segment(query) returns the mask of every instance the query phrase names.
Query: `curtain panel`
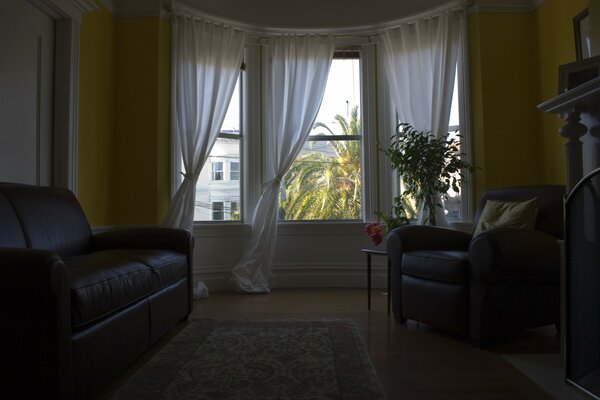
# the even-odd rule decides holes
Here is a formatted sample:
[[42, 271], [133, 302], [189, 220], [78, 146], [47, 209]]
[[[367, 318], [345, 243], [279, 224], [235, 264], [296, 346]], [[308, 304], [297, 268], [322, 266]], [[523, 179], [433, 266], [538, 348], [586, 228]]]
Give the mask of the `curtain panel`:
[[[464, 14], [464, 10], [452, 10], [430, 17], [417, 20], [383, 32], [380, 36], [382, 43], [382, 59], [392, 99], [401, 122], [409, 123], [418, 131], [431, 131], [437, 138], [446, 135], [449, 121], [456, 71]], [[446, 216], [440, 208], [436, 206], [436, 221], [439, 226], [448, 226]], [[418, 223], [423, 223], [423, 215], [427, 215], [421, 204]]]
[[193, 224], [197, 180], [220, 131], [240, 72], [246, 37], [245, 33], [233, 28], [185, 16], [177, 15], [172, 18], [172, 129], [179, 142], [184, 167], [183, 180], [172, 200], [163, 224], [167, 226], [192, 230]]
[[230, 283], [237, 292], [268, 293], [271, 287], [271, 266], [276, 244], [278, 209], [278, 201], [280, 194], [281, 180], [302, 148], [317, 115], [324, 93], [335, 46], [334, 38], [330, 36], [285, 35], [270, 38], [265, 50], [266, 57], [265, 86], [266, 106], [264, 111], [265, 133], [265, 181], [261, 196], [252, 216], [252, 230], [250, 240], [239, 262], [233, 268]]

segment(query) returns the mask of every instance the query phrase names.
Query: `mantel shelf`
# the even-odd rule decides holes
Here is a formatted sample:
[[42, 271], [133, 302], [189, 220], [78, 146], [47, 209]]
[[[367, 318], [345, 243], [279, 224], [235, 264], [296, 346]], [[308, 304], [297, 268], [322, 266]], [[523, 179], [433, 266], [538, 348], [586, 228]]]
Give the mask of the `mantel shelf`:
[[600, 76], [583, 84], [567, 91], [543, 103], [538, 105], [538, 108], [548, 113], [563, 114], [576, 110], [580, 112], [586, 112], [590, 107], [590, 105], [600, 103]]

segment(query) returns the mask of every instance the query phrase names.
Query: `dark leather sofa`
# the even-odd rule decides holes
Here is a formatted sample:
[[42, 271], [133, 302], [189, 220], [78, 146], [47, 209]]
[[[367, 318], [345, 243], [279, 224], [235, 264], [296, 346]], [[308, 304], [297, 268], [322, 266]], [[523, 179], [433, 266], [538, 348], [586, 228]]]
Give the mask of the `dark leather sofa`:
[[476, 236], [460, 231], [436, 227], [410, 225], [393, 230], [388, 238], [387, 249], [391, 264], [392, 298], [394, 318], [402, 323], [409, 319], [419, 321], [441, 329], [469, 337], [473, 343], [482, 346], [494, 340], [531, 328], [553, 324], [560, 325], [560, 250], [558, 242], [563, 236], [563, 199], [566, 187], [559, 185], [543, 185], [506, 188], [487, 191], [481, 198], [474, 219], [475, 226], [487, 200], [524, 201], [538, 197], [539, 210], [534, 230], [523, 230], [507, 228], [494, 228]]
[[16, 184], [0, 183], [0, 291], [1, 351], [0, 398], [51, 399], [91, 398], [125, 367], [192, 311], [191, 276], [193, 238], [188, 231], [163, 228], [148, 228], [114, 231], [94, 234], [75, 196], [69, 190]]

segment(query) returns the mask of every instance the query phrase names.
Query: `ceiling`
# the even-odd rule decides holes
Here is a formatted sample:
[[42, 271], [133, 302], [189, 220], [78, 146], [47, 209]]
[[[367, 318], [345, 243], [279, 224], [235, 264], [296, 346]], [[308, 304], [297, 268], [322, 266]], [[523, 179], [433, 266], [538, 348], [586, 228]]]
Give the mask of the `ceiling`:
[[412, 15], [434, 8], [448, 2], [448, 0], [423, 0], [415, 1], [379, 0], [242, 0], [181, 0], [179, 1], [208, 14], [229, 19], [256, 26], [276, 28], [330, 28], [364, 26], [370, 26]]
[[[453, 7], [466, 4], [471, 12], [531, 12], [545, 0], [100, 0], [115, 16], [122, 17], [155, 16], [166, 16], [177, 8], [182, 12], [235, 23], [241, 26], [247, 25], [249, 29], [267, 30], [320, 30], [342, 32], [365, 31], [391, 26], [398, 22], [442, 8]], [[91, 0], [69, 0], [73, 1], [93, 1]]]
[[[259, 27], [272, 28], [298, 28], [303, 29], [366, 27], [376, 26], [416, 15], [439, 7], [453, 1], [447, 0], [177, 0], [180, 2], [205, 14]], [[483, 8], [495, 7], [530, 10], [541, 0], [470, 0], [468, 4], [475, 4]]]

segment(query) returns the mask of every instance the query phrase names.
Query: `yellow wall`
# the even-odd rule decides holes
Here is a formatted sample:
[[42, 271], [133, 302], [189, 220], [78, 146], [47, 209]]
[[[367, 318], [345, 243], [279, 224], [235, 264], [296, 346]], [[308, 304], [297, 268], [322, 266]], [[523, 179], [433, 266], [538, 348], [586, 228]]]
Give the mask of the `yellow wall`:
[[115, 18], [100, 4], [100, 10], [85, 15], [81, 30], [79, 159], [78, 196], [92, 225], [135, 224], [153, 224], [161, 221], [168, 207], [170, 186], [170, 22], [160, 17], [127, 18]]
[[114, 220], [114, 154], [113, 150], [114, 144], [115, 112], [114, 108], [115, 92], [115, 42], [116, 20], [104, 7], [100, 10], [84, 15], [80, 33], [80, 44], [79, 121], [78, 150], [78, 170], [77, 195], [92, 225], [112, 224]]
[[[587, 7], [588, 0], [545, 0], [543, 4], [535, 11], [534, 16], [539, 51], [538, 86], [539, 84], [538, 104], [557, 95], [558, 65], [576, 61], [572, 18]], [[544, 177], [546, 183], [564, 183], [565, 179], [564, 144], [565, 140], [559, 136], [558, 130], [562, 123], [558, 116], [538, 111], [538, 117], [543, 137], [543, 146], [540, 150], [543, 155]]]
[[540, 135], [535, 109], [537, 102], [537, 83], [535, 77], [537, 65], [536, 46], [531, 14], [522, 13], [481, 13], [471, 15], [469, 19], [471, 91], [472, 136], [475, 191], [477, 198], [484, 189], [495, 187], [530, 184], [540, 182], [543, 178], [543, 170], [541, 164], [541, 155], [535, 149], [539, 147]]
[[158, 151], [157, 158], [157, 182], [156, 193], [157, 197], [156, 212], [157, 221], [162, 221], [167, 212], [170, 202], [171, 178], [170, 170], [171, 156], [171, 57], [171, 26], [170, 21], [164, 19], [160, 19], [159, 31], [158, 78], [158, 92], [157, 147]]
[[471, 115], [473, 148], [475, 196], [488, 188], [512, 185], [555, 183], [564, 183], [564, 141], [557, 132], [562, 123], [557, 116], [546, 114], [537, 109], [537, 105], [557, 95], [558, 65], [575, 61], [575, 51], [572, 18], [587, 6], [587, 0], [545, 0], [533, 13], [482, 13], [469, 15], [469, 58], [471, 93]]
[[165, 207], [168, 200], [169, 151], [168, 134], [169, 72], [168, 65], [170, 54], [170, 34], [168, 22], [156, 17], [118, 19], [117, 28], [118, 45], [116, 53], [117, 75], [115, 161], [118, 171], [115, 175], [115, 192], [117, 196], [115, 207], [116, 222], [120, 224], [158, 223], [166, 211]]

